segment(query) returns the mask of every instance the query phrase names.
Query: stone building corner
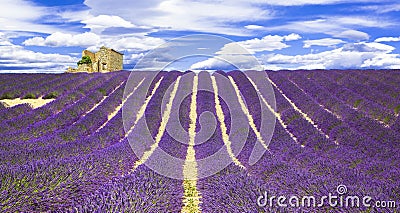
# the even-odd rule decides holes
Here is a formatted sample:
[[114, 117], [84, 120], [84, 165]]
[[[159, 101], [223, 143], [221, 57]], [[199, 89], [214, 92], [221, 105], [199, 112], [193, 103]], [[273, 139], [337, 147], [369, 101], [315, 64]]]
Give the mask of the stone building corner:
[[78, 72], [86, 72], [90, 73], [101, 72], [111, 72], [116, 71], [123, 70], [123, 54], [113, 49], [102, 46], [98, 52], [94, 53], [88, 50], [83, 50], [82, 53], [82, 57], [87, 56], [91, 57], [90, 58], [91, 63], [87, 63], [79, 64], [77, 68], [68, 67], [67, 72], [71, 73]]

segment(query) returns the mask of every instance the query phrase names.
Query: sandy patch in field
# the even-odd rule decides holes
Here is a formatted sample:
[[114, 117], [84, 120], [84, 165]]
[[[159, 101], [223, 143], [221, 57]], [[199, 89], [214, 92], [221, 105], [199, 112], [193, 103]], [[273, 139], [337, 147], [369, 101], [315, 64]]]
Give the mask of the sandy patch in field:
[[41, 99], [43, 98], [35, 99], [22, 99], [18, 98], [16, 99], [8, 99], [0, 100], [0, 103], [7, 107], [12, 107], [20, 104], [24, 104], [26, 103], [31, 105], [33, 109], [34, 108], [37, 108], [42, 106], [56, 99]]

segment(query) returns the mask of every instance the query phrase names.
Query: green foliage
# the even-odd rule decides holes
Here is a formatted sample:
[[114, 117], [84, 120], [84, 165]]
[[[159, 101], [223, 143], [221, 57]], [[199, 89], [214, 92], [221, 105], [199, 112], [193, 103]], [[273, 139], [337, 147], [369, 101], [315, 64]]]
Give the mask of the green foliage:
[[394, 108], [394, 112], [397, 114], [399, 114], [400, 112], [400, 105], [398, 105]]
[[30, 93], [26, 94], [23, 98], [24, 99], [36, 99], [36, 95], [32, 93]]
[[292, 122], [292, 121], [297, 119], [301, 117], [301, 116], [297, 114], [295, 115], [294, 115], [290, 117], [288, 117], [286, 121], [288, 125], [289, 124]]
[[88, 56], [82, 56], [82, 59], [79, 61], [77, 63], [78, 66], [82, 64], [91, 64], [92, 62], [90, 57]]
[[58, 92], [52, 92], [48, 94], [47, 94], [42, 98], [44, 99], [54, 99], [58, 97]]
[[353, 106], [355, 107], [353, 108], [358, 108], [358, 107], [362, 101], [363, 100], [359, 99], [355, 101]]
[[390, 116], [386, 116], [383, 121], [385, 124], [389, 124], [390, 120]]
[[0, 96], [0, 100], [5, 99], [13, 99], [14, 97], [12, 94], [7, 92], [8, 93], [5, 93]]
[[73, 135], [69, 134], [65, 133], [67, 134], [62, 134], [61, 137], [64, 141], [74, 141], [76, 139]]
[[99, 92], [103, 94], [103, 96], [106, 96], [107, 94], [105, 89], [101, 88], [97, 90], [99, 91]]
[[330, 131], [336, 127], [337, 126], [341, 124], [342, 123], [332, 123], [328, 128], [327, 127], [328, 131]]
[[349, 168], [352, 169], [356, 168], [362, 161], [362, 159], [358, 159], [350, 163]]
[[21, 98], [24, 99], [36, 99], [37, 98], [35, 94], [31, 93], [27, 93], [26, 95]]

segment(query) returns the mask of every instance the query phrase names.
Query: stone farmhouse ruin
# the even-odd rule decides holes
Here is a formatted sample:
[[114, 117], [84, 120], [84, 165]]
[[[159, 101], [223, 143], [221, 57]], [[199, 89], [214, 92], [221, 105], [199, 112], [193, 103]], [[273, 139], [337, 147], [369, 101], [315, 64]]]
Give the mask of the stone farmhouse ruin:
[[69, 67], [67, 71], [72, 73], [75, 72], [86, 72], [90, 73], [99, 72], [109, 72], [121, 70], [123, 69], [123, 54], [112, 49], [102, 46], [98, 52], [94, 53], [88, 50], [83, 50], [82, 53], [82, 59], [86, 56], [90, 57], [90, 63], [84, 63], [78, 64], [78, 67], [76, 68]]

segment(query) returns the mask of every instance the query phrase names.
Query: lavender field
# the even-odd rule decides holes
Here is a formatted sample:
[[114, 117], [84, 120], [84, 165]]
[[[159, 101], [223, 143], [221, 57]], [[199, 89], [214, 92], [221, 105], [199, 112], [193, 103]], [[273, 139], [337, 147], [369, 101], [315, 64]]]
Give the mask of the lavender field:
[[[19, 98], [49, 98], [54, 100], [37, 109], [25, 104], [10, 107], [0, 106], [0, 212], [395, 212], [400, 210], [400, 71], [392, 70], [314, 70], [310, 71], [267, 71], [268, 78], [263, 80], [270, 83], [275, 101], [263, 96], [261, 81], [252, 80], [243, 72], [238, 71], [209, 73], [176, 72], [159, 72], [155, 78], [150, 78], [147, 72], [132, 72], [123, 71], [99, 74], [0, 74], [0, 98], [4, 100]], [[331, 194], [338, 196], [360, 196], [360, 206], [332, 206], [326, 201], [322, 206], [300, 206], [293, 205], [288, 201], [291, 196], [315, 196], [319, 205], [322, 197]], [[158, 150], [163, 150], [170, 155], [182, 160], [183, 164], [164, 165], [165, 169], [181, 174], [181, 179], [167, 177], [148, 167], [146, 162], [158, 162], [154, 157]], [[216, 153], [220, 149], [230, 158], [230, 164], [214, 174], [206, 177], [197, 178], [210, 169], [200, 164], [193, 163]], [[231, 131], [236, 117], [240, 117], [249, 128], [244, 145], [240, 150], [236, 149]], [[261, 112], [272, 115], [275, 122], [272, 137], [269, 144], [263, 134]], [[197, 138], [207, 127], [200, 116], [205, 112], [209, 112], [215, 125], [205, 143], [197, 144]], [[143, 147], [134, 147], [131, 140], [143, 134], [140, 130], [139, 125], [146, 125], [153, 140], [144, 142]], [[165, 128], [173, 128], [177, 123], [187, 132], [187, 141], [183, 144]], [[263, 147], [266, 151], [255, 164], [249, 163], [253, 147]], [[276, 196], [272, 204], [260, 202], [265, 200], [265, 191], [270, 196]], [[286, 196], [286, 206], [279, 206], [277, 200], [278, 196]], [[231, 94], [231, 100], [220, 99], [219, 93]], [[370, 196], [369, 206], [362, 205], [362, 198]], [[344, 193], [337, 192], [339, 185], [348, 187]], [[123, 119], [125, 112], [131, 116], [131, 123]], [[230, 108], [227, 101], [235, 102], [238, 107]], [[143, 150], [139, 156], [135, 149]], [[125, 93], [128, 86], [131, 90], [129, 94]], [[213, 92], [203, 91], [206, 87]], [[228, 87], [222, 82], [229, 82]]]

